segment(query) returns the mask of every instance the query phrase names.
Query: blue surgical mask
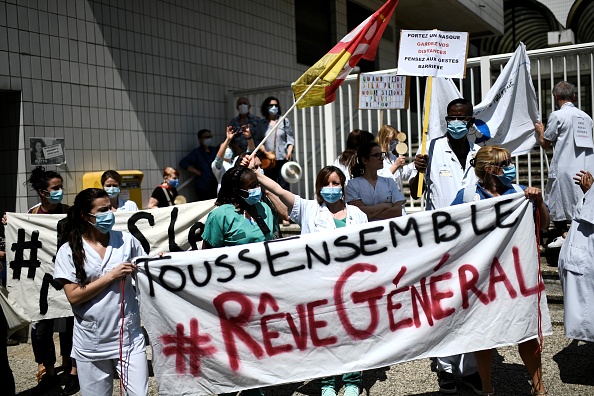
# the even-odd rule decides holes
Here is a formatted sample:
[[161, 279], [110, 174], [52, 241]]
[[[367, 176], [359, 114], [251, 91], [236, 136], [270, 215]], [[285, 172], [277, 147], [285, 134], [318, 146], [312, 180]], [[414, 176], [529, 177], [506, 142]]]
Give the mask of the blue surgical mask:
[[390, 152], [394, 151], [394, 150], [396, 147], [398, 142], [396, 140], [392, 140], [390, 144], [389, 150]]
[[62, 201], [63, 197], [63, 190], [61, 189], [59, 190], [57, 190], [49, 191], [49, 197], [47, 197], [47, 200], [52, 204], [58, 204]]
[[514, 180], [515, 180], [516, 176], [516, 170], [515, 165], [512, 164], [510, 165], [502, 168], [503, 172], [503, 174], [501, 175], [497, 175], [497, 177], [501, 183], [507, 187], [511, 187]]
[[168, 183], [170, 187], [175, 188], [177, 188], [179, 184], [179, 180], [177, 179], [169, 179]]
[[115, 219], [114, 212], [110, 210], [111, 211], [105, 212], [100, 212], [94, 215], [89, 213], [92, 216], [96, 218], [96, 222], [93, 225], [97, 230], [104, 234], [108, 233], [112, 228], [115, 223]]
[[325, 186], [327, 187], [323, 187], [320, 191], [320, 194], [325, 201], [329, 203], [334, 203], [341, 199], [343, 194], [342, 191], [342, 187], [337, 187]]
[[265, 174], [264, 169], [262, 168], [257, 168], [259, 169], [255, 170], [261, 174]]
[[[247, 190], [247, 191], [249, 195], [248, 196], [247, 198], [243, 198], [249, 205], [253, 205], [261, 201], [262, 192], [260, 187], [259, 187], [251, 189]], [[246, 190], [242, 190], [242, 191], [246, 191]]]
[[455, 120], [447, 123], [447, 130], [450, 135], [455, 139], [461, 139], [465, 137], [467, 135], [468, 131], [467, 122], [460, 120]]
[[273, 106], [271, 107], [270, 107], [268, 111], [270, 112], [268, 113], [274, 116], [276, 116], [277, 115], [279, 111], [278, 106]]
[[118, 187], [113, 186], [109, 187], [105, 187], [104, 189], [110, 198], [116, 198], [120, 193], [120, 188]]

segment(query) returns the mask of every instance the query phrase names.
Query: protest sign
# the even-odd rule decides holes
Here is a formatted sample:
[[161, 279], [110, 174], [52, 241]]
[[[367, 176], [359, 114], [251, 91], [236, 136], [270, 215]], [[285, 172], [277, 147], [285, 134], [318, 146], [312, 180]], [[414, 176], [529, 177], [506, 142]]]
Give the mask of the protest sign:
[[[8, 222], [6, 226], [6, 246], [8, 271], [7, 280], [7, 288], [12, 299], [21, 305], [28, 317], [35, 320], [72, 316], [72, 311], [59, 283], [53, 280], [54, 259], [58, 246], [58, 231], [60, 222], [65, 221], [65, 215], [50, 215], [7, 213]], [[203, 229], [205, 217], [213, 208], [214, 200], [209, 200], [182, 205], [134, 212], [115, 212], [116, 223], [113, 229], [129, 232], [139, 240], [147, 253], [152, 255], [161, 252], [201, 248], [201, 233]]]
[[358, 104], [359, 109], [404, 109], [408, 107], [409, 97], [409, 87], [407, 83], [407, 77], [399, 76], [395, 73], [384, 73], [380, 74], [372, 73], [363, 73], [358, 76]]
[[[514, 155], [526, 154], [532, 150], [537, 143], [534, 133], [534, 123], [540, 120], [537, 103], [536, 93], [530, 75], [530, 61], [527, 55], [525, 45], [520, 43], [513, 55], [507, 63], [491, 88], [480, 103], [474, 106], [475, 127], [471, 128], [468, 135], [470, 140], [479, 145], [498, 145], [507, 149]], [[447, 113], [447, 106], [450, 101], [462, 97], [457, 87], [452, 80], [443, 78], [433, 80], [434, 87], [431, 92], [428, 139], [431, 140], [442, 136], [446, 133], [447, 127], [445, 120]]]
[[410, 76], [425, 76], [459, 78], [464, 78], [466, 69], [466, 63], [468, 44], [468, 32], [447, 32], [436, 30], [402, 30], [401, 34], [398, 61], [398, 74]]
[[32, 166], [43, 165], [59, 165], [65, 163], [64, 142], [64, 138], [33, 137], [29, 139], [31, 160], [30, 163]]
[[532, 204], [520, 193], [433, 211], [274, 241], [191, 252], [172, 253], [160, 259], [139, 259], [137, 281], [142, 318], [153, 349], [152, 362], [160, 395], [196, 395], [217, 394], [374, 368], [425, 357], [446, 356], [514, 344], [537, 337], [541, 318], [543, 334], [551, 334], [551, 325], [537, 255]]

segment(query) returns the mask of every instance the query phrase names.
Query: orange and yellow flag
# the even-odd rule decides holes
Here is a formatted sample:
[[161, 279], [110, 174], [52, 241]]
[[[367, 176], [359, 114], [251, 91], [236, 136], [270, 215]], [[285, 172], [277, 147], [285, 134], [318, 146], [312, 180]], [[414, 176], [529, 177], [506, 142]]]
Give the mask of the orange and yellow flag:
[[291, 85], [297, 101], [317, 77], [321, 77], [297, 105], [298, 109], [314, 106], [324, 105], [335, 101], [336, 91], [361, 58], [368, 60], [374, 60], [381, 37], [399, 0], [388, 0], [382, 7], [348, 34], [325, 55]]

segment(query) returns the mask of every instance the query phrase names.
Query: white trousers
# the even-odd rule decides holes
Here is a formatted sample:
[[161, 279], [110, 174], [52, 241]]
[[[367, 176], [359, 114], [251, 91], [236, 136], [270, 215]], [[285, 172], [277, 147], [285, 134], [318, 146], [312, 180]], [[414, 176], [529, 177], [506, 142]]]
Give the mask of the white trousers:
[[461, 376], [467, 376], [477, 372], [478, 369], [476, 361], [473, 353], [468, 353], [464, 354], [445, 357], [437, 357], [437, 365], [438, 371], [443, 372], [443, 371], [448, 372], [453, 374], [457, 372]]
[[113, 381], [115, 377], [115, 370], [117, 370], [118, 375], [125, 380], [126, 394], [132, 396], [146, 396], [148, 393], [148, 368], [146, 351], [141, 351], [143, 352], [123, 357], [123, 362], [122, 367], [124, 372], [123, 377], [120, 368], [120, 363], [119, 359], [112, 359], [96, 361], [77, 361], [77, 367], [81, 393], [84, 396], [113, 396]]

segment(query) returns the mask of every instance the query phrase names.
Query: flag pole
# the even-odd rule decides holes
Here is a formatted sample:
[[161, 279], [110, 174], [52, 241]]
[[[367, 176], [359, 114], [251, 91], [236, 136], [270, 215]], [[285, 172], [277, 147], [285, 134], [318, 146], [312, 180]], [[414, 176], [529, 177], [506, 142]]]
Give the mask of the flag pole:
[[[421, 150], [422, 155], [426, 154], [426, 150], [428, 130], [430, 107], [430, 102], [432, 91], [432, 83], [433, 77], [429, 75], [427, 82], [426, 96], [425, 99], [424, 110], [423, 128]], [[424, 174], [419, 172], [418, 184], [417, 197], [421, 197], [423, 192]]]
[[316, 78], [308, 87], [303, 93], [293, 104], [281, 117], [276, 123], [273, 127], [265, 136], [255, 149], [253, 151], [249, 158], [251, 161], [257, 152], [269, 137], [273, 133], [277, 130], [284, 120], [293, 110], [297, 105], [313, 87], [325, 74], [325, 73], [316, 77]]

